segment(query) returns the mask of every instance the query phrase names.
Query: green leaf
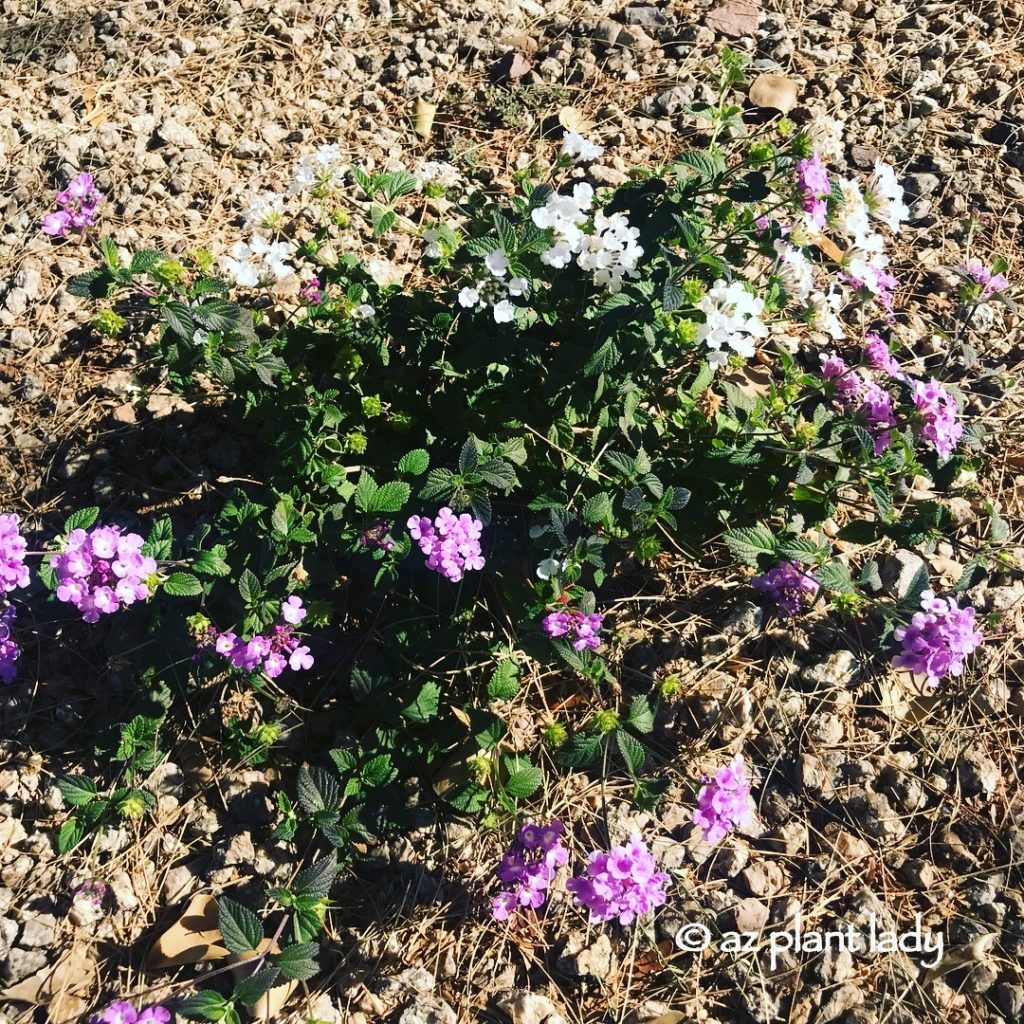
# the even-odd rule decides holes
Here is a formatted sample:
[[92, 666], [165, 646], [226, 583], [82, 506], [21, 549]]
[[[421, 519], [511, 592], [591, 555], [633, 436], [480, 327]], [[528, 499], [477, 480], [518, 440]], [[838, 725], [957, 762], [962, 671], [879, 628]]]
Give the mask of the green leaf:
[[645, 734], [652, 733], [654, 726], [654, 712], [647, 697], [638, 694], [632, 701], [626, 720], [628, 724], [638, 731]]
[[262, 588], [256, 576], [248, 569], [244, 569], [239, 578], [239, 592], [244, 601], [248, 604], [252, 604], [259, 600], [262, 594]]
[[161, 317], [169, 327], [175, 333], [183, 340], [191, 344], [194, 338], [196, 326], [192, 316], [192, 311], [183, 303], [174, 301], [166, 303], [161, 309]]
[[459, 812], [466, 814], [478, 814], [488, 805], [489, 793], [485, 787], [474, 781], [469, 781], [444, 793], [444, 799]]
[[65, 535], [76, 529], [89, 529], [96, 521], [99, 515], [99, 508], [94, 506], [80, 509], [74, 512], [65, 520], [63, 530]]
[[318, 945], [314, 942], [297, 942], [284, 947], [274, 960], [283, 977], [291, 980], [304, 981], [314, 976], [320, 969], [316, 958], [318, 954]]
[[209, 331], [225, 333], [238, 327], [242, 314], [237, 304], [225, 299], [215, 298], [191, 309], [193, 319]]
[[507, 658], [499, 663], [492, 675], [488, 685], [488, 700], [511, 700], [519, 691], [519, 667], [513, 659]]
[[79, 844], [84, 836], [84, 829], [73, 815], [63, 823], [58, 833], [57, 840], [57, 849], [60, 854], [66, 853]]
[[411, 488], [409, 484], [404, 482], [394, 481], [378, 487], [366, 507], [367, 511], [377, 513], [394, 513], [399, 511], [409, 499]]
[[377, 238], [381, 237], [389, 231], [391, 227], [395, 224], [397, 217], [394, 211], [388, 210], [377, 204], [372, 204], [370, 210], [373, 233]]
[[854, 594], [856, 590], [848, 567], [839, 560], [831, 560], [817, 567], [813, 575], [825, 589], [834, 593], [845, 594]]
[[725, 160], [719, 152], [692, 151], [684, 153], [677, 157], [672, 169], [678, 174], [687, 171], [695, 172], [702, 182], [711, 181], [726, 171]]
[[408, 706], [402, 710], [402, 715], [413, 722], [424, 723], [435, 717], [438, 713], [441, 690], [439, 684], [432, 682], [427, 682], [421, 688], [415, 700]]
[[72, 806], [78, 807], [85, 806], [98, 796], [98, 790], [96, 785], [91, 778], [83, 776], [69, 776], [58, 779], [57, 786], [65, 801]]
[[326, 898], [338, 872], [337, 857], [333, 850], [331, 853], [302, 871], [297, 875], [292, 886], [292, 891], [299, 896], [310, 896], [318, 898]]
[[339, 810], [341, 803], [341, 797], [337, 779], [325, 768], [302, 765], [297, 776], [297, 795], [299, 802], [305, 811], [310, 814], [325, 811], [331, 812]]
[[512, 797], [518, 799], [525, 799], [532, 795], [540, 786], [543, 780], [543, 774], [540, 768], [532, 764], [527, 757], [507, 757], [503, 760], [508, 774], [508, 778], [505, 784], [505, 790]]
[[392, 763], [390, 754], [384, 753], [371, 758], [362, 768], [360, 775], [363, 784], [369, 788], [382, 786], [392, 782], [397, 775], [397, 770]]
[[277, 967], [268, 967], [244, 979], [235, 986], [233, 997], [235, 1001], [248, 1006], [258, 1003], [275, 985], [280, 974]]
[[400, 459], [397, 468], [400, 473], [407, 473], [414, 476], [419, 476], [426, 472], [429, 466], [429, 454], [426, 450], [421, 448], [409, 452]]
[[230, 1003], [220, 994], [211, 990], [204, 990], [177, 1002], [174, 1008], [177, 1014], [195, 1020], [220, 1021], [224, 1018], [226, 1010], [230, 1008]]
[[464, 444], [461, 450], [459, 458], [459, 472], [462, 474], [470, 473], [477, 469], [479, 462], [479, 453], [474, 438], [469, 438]]
[[227, 550], [224, 545], [216, 545], [209, 550], [198, 553], [192, 562], [191, 567], [194, 571], [206, 575], [217, 577], [222, 577], [230, 574], [231, 569], [226, 560]]
[[165, 559], [170, 557], [173, 543], [173, 526], [169, 516], [163, 516], [155, 521], [142, 548], [142, 554], [158, 559]]
[[370, 511], [373, 500], [378, 488], [373, 478], [364, 470], [360, 474], [353, 497], [357, 508], [361, 511]]
[[169, 596], [184, 597], [198, 596], [203, 593], [203, 587], [200, 581], [192, 574], [178, 571], [171, 574], [163, 583], [163, 589]]
[[420, 497], [426, 499], [436, 498], [447, 499], [453, 492], [455, 486], [453, 473], [448, 468], [435, 468], [428, 472], [425, 484], [419, 493]]
[[611, 496], [606, 493], [601, 493], [589, 499], [584, 506], [582, 516], [585, 522], [591, 525], [610, 525], [613, 518], [613, 508]]
[[739, 559], [750, 564], [757, 565], [759, 556], [764, 555], [775, 556], [778, 542], [778, 537], [770, 528], [763, 524], [757, 524], [756, 526], [731, 530], [725, 534], [724, 541], [734, 556]]
[[224, 939], [224, 943], [230, 952], [240, 955], [257, 949], [264, 937], [263, 925], [257, 915], [241, 904], [222, 895], [218, 900], [218, 926]]
[[66, 287], [68, 293], [77, 297], [98, 299], [106, 297], [109, 291], [109, 286], [112, 282], [109, 273], [104, 269], [94, 269], [70, 278]]
[[509, 463], [498, 459], [491, 459], [480, 464], [476, 470], [483, 480], [492, 486], [501, 488], [507, 492], [516, 487], [519, 482], [513, 466]]
[[615, 738], [620, 753], [631, 775], [635, 775], [642, 767], [646, 758], [646, 752], [643, 746], [636, 738], [620, 729], [615, 731]]
[[130, 270], [133, 275], [145, 273], [149, 271], [158, 263], [164, 260], [163, 254], [157, 251], [148, 249], [143, 249], [133, 255], [130, 265]]
[[380, 179], [379, 187], [382, 194], [388, 202], [392, 202], [396, 199], [416, 191], [419, 186], [416, 177], [406, 170], [399, 170], [383, 174]]
[[557, 763], [565, 767], [580, 769], [587, 767], [596, 759], [601, 749], [601, 741], [599, 737], [581, 733], [575, 735], [559, 750], [555, 756]]

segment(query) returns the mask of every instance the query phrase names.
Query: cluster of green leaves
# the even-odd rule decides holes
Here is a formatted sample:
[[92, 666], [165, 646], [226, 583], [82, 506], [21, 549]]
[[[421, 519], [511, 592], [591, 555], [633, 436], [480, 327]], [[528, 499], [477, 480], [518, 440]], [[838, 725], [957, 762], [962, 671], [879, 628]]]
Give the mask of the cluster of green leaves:
[[322, 929], [328, 894], [338, 871], [337, 861], [333, 852], [298, 873], [290, 885], [272, 890], [271, 895], [279, 921], [273, 937], [267, 936], [264, 921], [244, 904], [223, 896], [218, 899], [218, 924], [224, 945], [238, 960], [232, 973], [244, 972], [227, 996], [209, 988], [175, 1004], [176, 1012], [189, 1019], [239, 1024], [246, 1009], [254, 1006], [276, 986], [288, 981], [306, 982], [320, 971], [319, 948], [316, 939]]

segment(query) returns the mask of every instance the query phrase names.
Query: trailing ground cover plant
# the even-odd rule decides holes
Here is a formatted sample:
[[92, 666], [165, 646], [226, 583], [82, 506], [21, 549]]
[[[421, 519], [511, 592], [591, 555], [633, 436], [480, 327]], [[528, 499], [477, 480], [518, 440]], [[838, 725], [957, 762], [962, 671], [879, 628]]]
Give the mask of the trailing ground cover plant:
[[[734, 559], [756, 596], [784, 618], [831, 606], [872, 623], [899, 666], [924, 674], [930, 686], [958, 672], [982, 639], [961, 593], [996, 561], [1002, 541], [994, 508], [991, 550], [972, 563], [955, 597], [928, 597], [925, 577], [900, 602], [877, 598], [877, 545], [939, 539], [948, 519], [944, 505], [907, 499], [915, 477], [946, 486], [978, 465], [981, 435], [961, 414], [962, 397], [943, 381], [945, 364], [899, 344], [899, 287], [886, 254], [908, 213], [894, 171], [883, 162], [861, 180], [836, 173], [837, 123], [744, 125], [739, 109], [724, 104], [695, 110], [711, 124], [703, 145], [681, 152], [614, 189], [599, 188], [587, 173], [602, 147], [571, 132], [517, 172], [515, 193], [487, 193], [438, 160], [389, 171], [345, 166], [331, 144], [298, 157], [288, 182], [251, 198], [226, 253], [123, 253], [113, 238], [100, 239], [101, 265], [70, 282], [72, 293], [104, 303], [94, 322], [100, 333], [146, 339], [160, 377], [240, 441], [235, 491], [136, 533], [88, 508], [72, 515], [40, 561], [42, 581], [86, 623], [155, 621], [161, 660], [136, 665], [148, 686], [174, 663], [196, 691], [224, 680], [253, 691], [258, 712], [227, 719], [226, 734], [244, 759], [256, 764], [282, 735], [273, 713], [279, 699], [328, 678], [346, 706], [346, 735], [315, 752], [278, 794], [275, 837], [288, 843], [316, 835], [352, 858], [360, 845], [401, 826], [407, 810], [400, 785], [413, 777], [455, 809], [496, 825], [541, 793], [546, 770], [622, 771], [641, 807], [656, 803], [663, 784], [651, 740], [660, 703], [676, 695], [678, 681], [628, 678], [617, 661], [614, 598], [671, 550], [692, 558]], [[662, 903], [667, 882], [640, 836], [593, 856], [568, 889], [596, 922], [630, 923]], [[491, 906], [499, 921], [544, 904], [555, 870], [565, 863], [558, 824], [523, 828], [497, 874], [505, 887]], [[106, 821], [145, 814], [153, 798], [135, 778], [103, 787], [82, 775], [61, 784], [73, 812], [60, 842], [67, 849]], [[545, 711], [537, 743], [525, 750], [504, 718], [529, 667], [559, 662], [579, 699], [569, 713]], [[695, 793], [693, 820], [713, 843], [751, 818], [750, 784], [740, 756]], [[0, 588], [7, 603], [28, 578], [16, 516], [0, 518]], [[1002, 269], [971, 263], [960, 269], [965, 310], [1008, 298]], [[138, 774], [158, 745], [159, 716], [125, 725], [123, 762]], [[14, 678], [16, 605], [6, 604], [0, 636], [0, 679]], [[420, 256], [412, 267], [390, 265], [391, 239], [403, 233]], [[723, 51], [722, 92], [742, 79], [742, 60]], [[822, 527], [837, 520], [841, 552]], [[352, 256], [356, 236], [377, 255]]]

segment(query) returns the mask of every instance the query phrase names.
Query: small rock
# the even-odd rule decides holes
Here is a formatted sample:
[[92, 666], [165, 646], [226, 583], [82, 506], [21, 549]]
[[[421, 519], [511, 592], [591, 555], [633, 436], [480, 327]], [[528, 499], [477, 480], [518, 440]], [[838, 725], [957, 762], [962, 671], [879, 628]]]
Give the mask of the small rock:
[[496, 1002], [499, 1009], [509, 1016], [513, 1024], [565, 1024], [565, 1019], [548, 997], [525, 989], [514, 989], [506, 995], [499, 997]]
[[165, 142], [183, 149], [197, 149], [201, 148], [200, 140], [193, 130], [183, 125], [172, 117], [168, 117], [161, 124], [157, 131], [158, 136]]
[[751, 896], [740, 900], [732, 909], [735, 930], [742, 933], [760, 933], [768, 922], [769, 916], [769, 907], [762, 901]]
[[47, 914], [41, 914], [30, 918], [25, 921], [19, 943], [23, 948], [49, 948], [54, 944], [57, 921], [54, 916]]
[[458, 1019], [456, 1013], [448, 1003], [436, 997], [430, 996], [422, 996], [417, 998], [403, 1010], [398, 1020], [398, 1024], [458, 1024]]
[[723, 635], [736, 638], [748, 636], [760, 630], [763, 624], [764, 614], [763, 609], [749, 601], [741, 601], [729, 612], [724, 621], [721, 630]]
[[602, 980], [609, 978], [618, 965], [607, 933], [600, 932], [589, 944], [584, 933], [573, 933], [569, 938], [563, 951], [558, 958], [559, 969], [565, 974], [571, 977], [590, 977]]
[[784, 114], [788, 113], [797, 105], [800, 89], [799, 84], [793, 79], [786, 76], [771, 74], [760, 74], [751, 84], [748, 95], [750, 102], [756, 107], [776, 110]]
[[766, 861], [762, 860], [751, 864], [741, 872], [740, 877], [743, 881], [753, 896], [769, 896], [774, 895], [781, 891], [785, 884], [785, 876], [781, 868], [773, 861]]
[[882, 160], [882, 154], [874, 146], [859, 144], [853, 144], [850, 148], [850, 157], [851, 161], [858, 169], [866, 171], [872, 170], [877, 163]]
[[646, 29], [662, 27], [671, 24], [672, 20], [666, 12], [656, 7], [648, 5], [632, 5], [626, 7], [623, 12], [625, 23], [629, 25], [637, 25]]
[[747, 0], [727, 0], [727, 2], [709, 12], [705, 18], [705, 25], [717, 33], [734, 38], [746, 36], [754, 36], [758, 30], [761, 12], [757, 6]]
[[898, 599], [904, 599], [908, 594], [921, 573], [927, 580], [927, 568], [923, 559], [917, 554], [909, 550], [901, 549], [894, 553], [885, 556], [881, 561], [879, 572], [884, 592]]
[[12, 984], [27, 978], [46, 967], [48, 962], [46, 953], [37, 949], [27, 950], [16, 947], [11, 949], [6, 959], [0, 963], [0, 975], [7, 983]]
[[968, 796], [983, 795], [987, 800], [994, 795], [1002, 776], [998, 767], [992, 759], [979, 751], [969, 750], [958, 762], [957, 769], [961, 790]]
[[528, 74], [532, 68], [531, 62], [518, 52], [512, 51], [504, 55], [494, 68], [494, 76], [497, 81], [507, 80], [516, 81]]
[[996, 986], [994, 994], [996, 1001], [1010, 1020], [1018, 1021], [1024, 1013], [1024, 985], [1013, 985], [1007, 982], [1001, 982]]

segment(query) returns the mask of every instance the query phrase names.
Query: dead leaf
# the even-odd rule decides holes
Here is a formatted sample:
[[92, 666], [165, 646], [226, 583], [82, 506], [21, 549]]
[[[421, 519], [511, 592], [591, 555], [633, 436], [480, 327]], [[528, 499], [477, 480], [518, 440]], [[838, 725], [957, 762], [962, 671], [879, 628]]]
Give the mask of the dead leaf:
[[417, 136], [425, 140], [431, 135], [433, 124], [437, 109], [436, 105], [419, 96], [416, 100], [414, 114], [414, 130]]
[[54, 964], [2, 992], [3, 1000], [27, 1003], [36, 1006], [46, 1007], [49, 1020], [54, 1023], [79, 1017], [87, 1011], [92, 1001], [92, 994], [99, 984], [97, 966], [90, 947], [82, 943], [75, 943]]
[[228, 950], [221, 945], [222, 937], [218, 923], [217, 901], [209, 894], [196, 894], [178, 921], [160, 936], [150, 951], [147, 961], [149, 968], [160, 968], [175, 967], [228, 956]]
[[800, 89], [799, 84], [793, 79], [786, 76], [765, 73], [757, 76], [750, 88], [748, 95], [750, 102], [757, 107], [777, 110], [783, 114], [787, 114], [797, 105]]
[[721, 378], [728, 381], [745, 393], [753, 397], [763, 397], [769, 394], [772, 381], [772, 375], [770, 370], [762, 367], [748, 364], [725, 375]]
[[718, 33], [734, 38], [755, 35], [758, 29], [760, 17], [760, 10], [756, 5], [745, 0], [727, 0], [727, 2], [709, 12], [705, 19], [705, 25]]
[[968, 963], [988, 961], [999, 934], [993, 932], [983, 934], [970, 943], [954, 947], [946, 952], [941, 961], [927, 972], [922, 982], [922, 986], [927, 986], [934, 981], [958, 967]]
[[432, 779], [432, 787], [436, 795], [443, 797], [445, 793], [472, 780], [473, 776], [469, 768], [469, 760], [478, 754], [479, 746], [472, 738], [468, 738], [457, 745], [455, 749]]
[[822, 234], [812, 236], [813, 243], [827, 256], [837, 264], [841, 262], [844, 254], [837, 244]]
[[[295, 980], [289, 980], [282, 984], [274, 987], [255, 1003], [247, 1006], [249, 1013], [258, 1020], [274, 1020], [298, 985]], [[236, 966], [231, 971], [237, 983], [254, 973], [252, 964]], [[269, 949], [274, 953], [280, 951], [277, 943], [271, 944], [271, 939], [264, 938], [255, 952], [261, 953]], [[247, 953], [240, 956], [232, 956], [233, 962], [241, 959], [250, 960], [253, 953]]]
[[567, 131], [585, 135], [594, 127], [593, 122], [586, 118], [579, 109], [573, 106], [568, 105], [560, 108], [558, 115], [558, 123]]

